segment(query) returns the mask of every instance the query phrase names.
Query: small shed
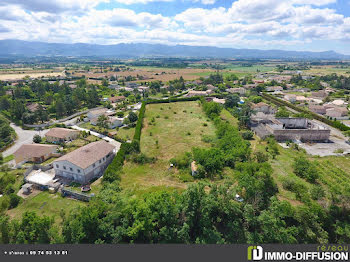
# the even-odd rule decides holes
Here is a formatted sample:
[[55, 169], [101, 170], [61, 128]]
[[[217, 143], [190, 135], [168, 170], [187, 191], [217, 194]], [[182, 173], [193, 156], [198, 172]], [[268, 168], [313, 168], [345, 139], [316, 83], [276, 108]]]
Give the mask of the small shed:
[[192, 161], [191, 166], [192, 176], [195, 176], [197, 174], [197, 170], [198, 168], [196, 162], [197, 161]]
[[33, 188], [33, 184], [27, 183], [22, 186], [22, 190], [23, 194], [27, 195], [31, 194]]

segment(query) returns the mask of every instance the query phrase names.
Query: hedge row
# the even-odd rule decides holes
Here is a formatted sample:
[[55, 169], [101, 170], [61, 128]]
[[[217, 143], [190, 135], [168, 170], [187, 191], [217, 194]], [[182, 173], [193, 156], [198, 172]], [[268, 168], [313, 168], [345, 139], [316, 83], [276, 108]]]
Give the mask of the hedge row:
[[143, 101], [141, 106], [139, 114], [137, 123], [135, 129], [134, 137], [133, 140], [140, 141], [142, 128], [143, 120], [145, 112], [146, 107], [146, 103], [147, 102]]
[[125, 159], [126, 153], [126, 143], [122, 143], [120, 148], [118, 152], [112, 161], [106, 169], [103, 176], [103, 182], [112, 182], [118, 180], [120, 180], [120, 172], [122, 169], [123, 164]]
[[139, 147], [139, 143], [136, 141], [131, 142], [133, 143], [122, 143], [120, 148], [118, 152], [110, 164], [106, 169], [103, 176], [103, 181], [110, 182], [117, 181], [115, 180], [120, 180], [120, 173], [122, 169], [126, 155], [135, 152], [137, 152]]
[[264, 93], [262, 93], [262, 97], [268, 100], [277, 105], [284, 106], [286, 106], [295, 110], [299, 112], [309, 114], [313, 116], [313, 118], [318, 120], [326, 124], [338, 129], [342, 131], [346, 131], [350, 130], [350, 127], [349, 127], [338, 121], [333, 121], [308, 110], [301, 108], [298, 107], [286, 101], [277, 98], [271, 95]]
[[173, 97], [166, 99], [160, 99], [147, 100], [146, 103], [148, 104], [152, 104], [169, 103], [178, 102], [191, 101], [195, 101], [200, 99], [200, 97], [199, 96], [196, 96], [192, 97], [182, 97], [176, 98], [178, 97]]

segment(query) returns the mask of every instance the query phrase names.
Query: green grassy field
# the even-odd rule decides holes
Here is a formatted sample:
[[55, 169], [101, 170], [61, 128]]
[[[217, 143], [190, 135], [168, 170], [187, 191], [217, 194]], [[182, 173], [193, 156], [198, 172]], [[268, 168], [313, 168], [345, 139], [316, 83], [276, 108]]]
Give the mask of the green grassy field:
[[141, 151], [148, 156], [158, 158], [154, 164], [139, 165], [129, 161], [124, 166], [121, 184], [123, 188], [137, 195], [141, 193], [155, 190], [158, 188], [167, 188], [170, 190], [184, 190], [187, 186], [184, 181], [191, 181], [192, 177], [187, 174], [181, 174], [173, 170], [169, 170], [169, 160], [185, 152], [191, 151], [192, 147], [209, 147], [210, 145], [202, 141], [202, 136], [205, 135], [215, 136], [215, 126], [206, 117], [199, 103], [195, 101], [193, 102], [181, 102], [166, 104], [155, 104], [147, 105], [141, 139]]
[[26, 199], [22, 200], [22, 202], [15, 208], [7, 211], [7, 214], [12, 218], [21, 218], [22, 214], [28, 211], [35, 211], [38, 215], [55, 216], [55, 222], [57, 223], [61, 222], [60, 212], [63, 210], [68, 214], [73, 208], [84, 205], [87, 203], [76, 200], [68, 198], [63, 198], [59, 193], [51, 194], [46, 191], [38, 194], [34, 196], [30, 196]]

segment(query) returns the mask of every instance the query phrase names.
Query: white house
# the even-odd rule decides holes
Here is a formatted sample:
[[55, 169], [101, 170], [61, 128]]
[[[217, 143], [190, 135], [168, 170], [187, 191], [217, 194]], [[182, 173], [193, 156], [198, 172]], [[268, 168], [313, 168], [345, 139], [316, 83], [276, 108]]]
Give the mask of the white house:
[[103, 140], [91, 143], [82, 147], [63, 156], [54, 161], [53, 165], [56, 175], [62, 177], [67, 178], [76, 182], [83, 184], [87, 184], [91, 180], [96, 177], [101, 176], [106, 168], [112, 160], [115, 153], [115, 147], [107, 142]]

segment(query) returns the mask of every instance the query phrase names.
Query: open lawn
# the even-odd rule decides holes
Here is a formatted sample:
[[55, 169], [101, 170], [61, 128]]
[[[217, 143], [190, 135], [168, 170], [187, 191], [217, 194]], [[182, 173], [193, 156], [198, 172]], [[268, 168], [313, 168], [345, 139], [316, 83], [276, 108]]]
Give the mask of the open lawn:
[[180, 102], [167, 104], [155, 104], [147, 105], [141, 139], [141, 151], [150, 157], [156, 157], [157, 161], [153, 164], [147, 164], [141, 165], [133, 163], [129, 160], [124, 166], [121, 184], [123, 188], [137, 194], [154, 190], [157, 188], [169, 188], [169, 190], [176, 188], [179, 190], [185, 189], [186, 185], [184, 182], [193, 180], [189, 174], [181, 174], [174, 170], [169, 170], [169, 160], [185, 152], [191, 151], [192, 147], [209, 147], [210, 145], [202, 141], [202, 136], [206, 135], [215, 136], [215, 128], [212, 122], [207, 119], [198, 101], [192, 102]]
[[55, 216], [55, 222], [57, 223], [61, 222], [60, 212], [63, 210], [68, 214], [73, 208], [87, 204], [84, 202], [68, 198], [63, 198], [59, 193], [51, 194], [46, 191], [38, 194], [34, 196], [30, 196], [24, 200], [15, 208], [7, 211], [7, 214], [12, 218], [21, 218], [22, 214], [28, 211], [35, 211], [38, 215]]

